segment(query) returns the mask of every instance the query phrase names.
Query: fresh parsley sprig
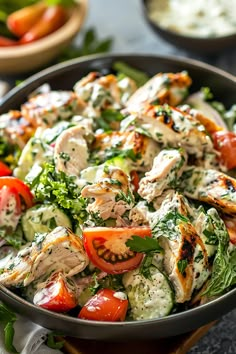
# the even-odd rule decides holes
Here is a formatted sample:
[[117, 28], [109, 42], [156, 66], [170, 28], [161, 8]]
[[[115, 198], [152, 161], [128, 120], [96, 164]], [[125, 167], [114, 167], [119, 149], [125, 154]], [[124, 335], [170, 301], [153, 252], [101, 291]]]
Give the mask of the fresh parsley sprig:
[[142, 262], [140, 269], [140, 274], [142, 274], [145, 278], [150, 279], [151, 279], [151, 275], [150, 268], [152, 264], [154, 253], [161, 253], [164, 251], [163, 250], [159, 244], [158, 240], [150, 237], [146, 236], [144, 238], [134, 235], [130, 238], [132, 239], [127, 240], [126, 245], [131, 250], [136, 252], [145, 253], [145, 256]]
[[10, 353], [14, 353], [16, 354], [18, 353], [16, 349], [13, 344], [14, 334], [15, 333], [14, 328], [14, 324], [16, 320], [16, 316], [15, 313], [10, 310], [5, 304], [1, 303], [0, 304], [0, 323], [2, 323], [4, 327], [4, 342], [6, 350]]
[[161, 253], [163, 250], [159, 244], [157, 239], [156, 239], [146, 236], [143, 238], [139, 236], [134, 235], [126, 242], [126, 246], [130, 248], [130, 250], [137, 252], [146, 253], [151, 253], [149, 252], [156, 253]]

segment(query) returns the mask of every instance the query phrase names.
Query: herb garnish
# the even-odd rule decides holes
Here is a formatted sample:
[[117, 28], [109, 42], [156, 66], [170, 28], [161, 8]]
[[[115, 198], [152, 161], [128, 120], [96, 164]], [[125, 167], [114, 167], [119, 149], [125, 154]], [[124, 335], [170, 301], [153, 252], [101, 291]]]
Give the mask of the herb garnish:
[[113, 69], [117, 71], [120, 74], [122, 74], [129, 77], [135, 81], [138, 87], [139, 87], [145, 84], [149, 79], [148, 75], [142, 71], [132, 67], [125, 63], [120, 61], [118, 61], [113, 64]]
[[145, 278], [150, 279], [151, 279], [150, 267], [152, 264], [154, 253], [161, 253], [164, 251], [163, 250], [159, 244], [158, 240], [150, 237], [146, 236], [144, 238], [134, 235], [126, 242], [126, 246], [130, 248], [130, 250], [137, 252], [146, 253], [140, 268], [140, 274], [142, 274]]
[[132, 251], [139, 252], [148, 253], [150, 252], [161, 253], [163, 250], [159, 244], [157, 239], [156, 239], [146, 236], [143, 238], [139, 236], [133, 235], [126, 243], [126, 244]]
[[184, 274], [186, 268], [188, 264], [188, 261], [185, 259], [181, 259], [183, 260], [180, 260], [177, 262], [177, 266], [180, 273], [183, 274]]
[[2, 323], [4, 327], [4, 342], [6, 350], [11, 353], [18, 353], [16, 349], [13, 344], [14, 334], [14, 322], [16, 321], [16, 317], [15, 313], [10, 310], [7, 306], [2, 303], [0, 303], [0, 323]]

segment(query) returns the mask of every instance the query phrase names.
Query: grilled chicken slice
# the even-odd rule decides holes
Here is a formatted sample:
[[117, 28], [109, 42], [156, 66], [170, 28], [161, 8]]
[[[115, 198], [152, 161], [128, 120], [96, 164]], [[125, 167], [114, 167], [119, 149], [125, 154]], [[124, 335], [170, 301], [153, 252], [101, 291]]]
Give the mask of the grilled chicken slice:
[[105, 170], [100, 176], [98, 180], [94, 184], [88, 185], [83, 188], [81, 192], [81, 196], [85, 198], [92, 198], [96, 200], [88, 205], [87, 211], [92, 214], [97, 214], [104, 220], [111, 218], [118, 218], [122, 216], [126, 211], [131, 209], [134, 203], [134, 199], [132, 193], [129, 179], [126, 173], [119, 168], [111, 166], [106, 166]]
[[32, 137], [38, 125], [33, 120], [29, 120], [24, 117], [20, 111], [12, 110], [7, 113], [0, 116], [0, 136], [2, 136], [8, 141], [10, 145], [18, 145], [20, 149], [23, 149], [28, 140]]
[[206, 170], [200, 167], [191, 166], [187, 168], [182, 175], [181, 179], [181, 183], [180, 187], [185, 195], [190, 198], [205, 202], [211, 205], [227, 214], [234, 215], [236, 214], [236, 181], [234, 178], [230, 177], [223, 173], [212, 169]]
[[151, 202], [162, 194], [164, 190], [175, 187], [177, 182], [179, 178], [182, 174], [186, 164], [187, 157], [185, 152], [182, 148], [178, 150], [174, 149], [168, 150], [162, 150], [154, 160], [153, 166], [151, 170], [144, 175], [146, 176], [140, 180], [138, 192], [140, 196], [149, 202]]
[[221, 126], [217, 125], [213, 119], [209, 118], [203, 114], [203, 113], [198, 110], [187, 105], [184, 105], [179, 107], [181, 111], [185, 112], [191, 115], [191, 116], [199, 121], [199, 123], [203, 125], [208, 133], [211, 134], [215, 132], [224, 130], [225, 129]]
[[20, 250], [15, 258], [3, 271], [0, 276], [0, 283], [6, 286], [27, 286], [33, 281], [43, 276], [48, 277], [51, 272], [60, 271], [64, 273], [64, 275], [70, 277], [82, 271], [88, 265], [88, 257], [83, 247], [83, 244], [79, 236], [75, 235], [70, 229], [63, 227], [56, 227], [53, 231], [46, 235], [44, 234], [39, 235], [34, 241], [31, 246]]
[[93, 153], [96, 157], [101, 163], [116, 156], [120, 155], [129, 160], [129, 164], [138, 171], [146, 171], [150, 169], [152, 165], [154, 157], [157, 155], [160, 150], [159, 145], [154, 140], [147, 137], [134, 131], [126, 132], [114, 131], [110, 133], [104, 133], [95, 135], [95, 140], [92, 146]]
[[[175, 290], [176, 302], [181, 303], [190, 300], [193, 290], [199, 288], [203, 285], [210, 273], [209, 269], [207, 252], [204, 244], [190, 221], [189, 216], [192, 212], [189, 204], [185, 197], [177, 193], [172, 197], [167, 197], [163, 202], [160, 209], [152, 215], [151, 224], [153, 237], [157, 238], [158, 236], [161, 245], [164, 249], [164, 267]], [[200, 253], [202, 257], [200, 259], [199, 255]]]
[[162, 105], [166, 103], [172, 106], [175, 106], [181, 103], [185, 97], [187, 93], [188, 88], [191, 84], [192, 80], [186, 72], [181, 72], [179, 73], [160, 73], [151, 78], [145, 85], [140, 88], [131, 96], [126, 105], [129, 112], [138, 112], [148, 104], [153, 104], [153, 103]]
[[29, 101], [25, 103], [21, 106], [21, 111], [22, 115], [26, 117], [27, 120], [31, 121], [33, 120], [37, 126], [45, 125], [48, 126], [53, 126], [57, 121], [61, 120], [65, 120], [70, 118], [74, 115], [82, 113], [87, 104], [74, 93], [69, 91], [51, 91], [49, 92], [40, 94], [29, 99]]
[[121, 82], [122, 80], [119, 82], [115, 76], [111, 74], [104, 76], [97, 72], [90, 72], [87, 76], [83, 78], [75, 84], [74, 89], [77, 95], [83, 100], [87, 103], [87, 104], [83, 112], [83, 115], [94, 118], [101, 116], [101, 111], [105, 109], [121, 109], [124, 105], [124, 103], [129, 97], [136, 89], [136, 85], [132, 79], [126, 78], [126, 81]]
[[145, 134], [164, 146], [165, 147], [169, 147], [176, 148], [181, 147], [185, 148], [187, 153], [195, 155], [197, 158], [201, 158], [205, 152], [213, 152], [213, 144], [203, 125], [200, 124], [197, 120], [187, 113], [183, 112], [176, 108], [167, 105], [161, 106], [153, 106], [149, 105], [141, 113], [133, 114], [122, 121], [121, 130], [126, 130], [129, 125], [133, 126], [136, 130]]
[[205, 246], [207, 253], [208, 257], [212, 257], [215, 253], [217, 249], [218, 239], [217, 235], [223, 230], [224, 226], [223, 221], [220, 217], [216, 209], [212, 208], [205, 210], [203, 206], [200, 206], [193, 214], [193, 224], [197, 232], [201, 238]]
[[84, 137], [87, 130], [80, 125], [73, 127], [66, 130], [57, 138], [55, 146], [54, 153], [55, 166], [57, 171], [61, 171], [70, 176], [78, 176], [81, 170], [85, 169], [88, 165], [87, 161], [88, 159], [88, 150], [87, 143]]

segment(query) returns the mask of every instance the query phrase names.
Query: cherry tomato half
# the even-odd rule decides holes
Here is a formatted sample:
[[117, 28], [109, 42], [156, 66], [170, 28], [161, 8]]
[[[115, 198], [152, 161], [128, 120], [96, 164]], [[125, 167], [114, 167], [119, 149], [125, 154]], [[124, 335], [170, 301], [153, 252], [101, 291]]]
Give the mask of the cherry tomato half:
[[15, 231], [16, 228], [18, 224], [21, 213], [21, 203], [19, 195], [16, 189], [12, 187], [4, 186], [0, 189], [0, 226], [8, 233], [6, 234], [10, 234]]
[[220, 152], [220, 163], [225, 166], [228, 170], [232, 169], [236, 167], [236, 157], [235, 159], [236, 153], [236, 135], [232, 132], [219, 131], [217, 132], [216, 132], [212, 135], [215, 149]]
[[0, 189], [4, 186], [6, 186], [14, 188], [19, 194], [23, 199], [27, 208], [29, 208], [33, 206], [33, 196], [31, 192], [29, 187], [23, 182], [19, 179], [14, 177], [8, 176], [4, 177], [0, 177]]
[[56, 312], [66, 312], [77, 306], [76, 294], [76, 290], [72, 287], [71, 283], [70, 286], [62, 273], [58, 272], [59, 273], [54, 273], [48, 281], [45, 287], [37, 291], [34, 296], [33, 303], [43, 308]]
[[78, 316], [81, 319], [101, 321], [124, 321], [126, 314], [128, 306], [128, 300], [119, 298], [121, 297], [117, 294], [120, 294], [110, 289], [102, 289], [85, 304], [81, 310]]
[[0, 176], [8, 176], [12, 174], [12, 172], [10, 168], [4, 163], [0, 161]]
[[234, 244], [236, 244], [236, 219], [233, 217], [228, 216], [224, 215], [223, 218], [225, 224], [228, 232], [229, 233], [230, 241]]
[[117, 274], [126, 272], [137, 267], [142, 260], [144, 254], [131, 251], [126, 245], [126, 241], [134, 235], [142, 237], [148, 236], [151, 237], [151, 232], [150, 228], [144, 227], [107, 228], [105, 227], [95, 227], [93, 228], [87, 228], [83, 230], [84, 246], [89, 258], [94, 265], [100, 269], [110, 274]]

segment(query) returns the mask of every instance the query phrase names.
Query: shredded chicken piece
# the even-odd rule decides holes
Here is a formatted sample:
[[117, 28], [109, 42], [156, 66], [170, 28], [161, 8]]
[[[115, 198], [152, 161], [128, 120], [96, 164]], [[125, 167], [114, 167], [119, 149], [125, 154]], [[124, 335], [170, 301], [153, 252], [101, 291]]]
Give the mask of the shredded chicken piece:
[[181, 187], [185, 195], [190, 198], [205, 202], [211, 205], [227, 214], [236, 215], [236, 180], [233, 178], [219, 171], [211, 169], [207, 170], [200, 167], [192, 166], [185, 169], [181, 179]]
[[113, 131], [113, 132], [97, 134], [95, 137], [95, 140], [92, 146], [92, 149], [95, 153], [97, 158], [102, 162], [117, 155], [119, 153], [129, 159], [129, 164], [138, 171], [146, 171], [151, 168], [154, 158], [160, 150], [159, 144], [154, 141], [154, 140], [147, 137], [134, 131], [121, 132], [119, 131]]
[[29, 120], [24, 117], [20, 111], [12, 110], [7, 113], [0, 116], [0, 134], [7, 139], [8, 143], [14, 145], [18, 145], [20, 149], [23, 149], [28, 140], [32, 137], [37, 127], [37, 123], [33, 120]]
[[69, 229], [64, 227], [56, 227], [53, 231], [46, 235], [42, 234], [42, 237], [35, 240], [30, 247], [26, 247], [18, 252], [17, 256], [13, 259], [11, 264], [6, 267], [0, 276], [0, 283], [6, 286], [18, 286], [20, 285], [27, 286], [33, 281], [45, 275], [47, 277], [53, 271], [61, 271], [68, 277], [72, 276], [82, 271], [88, 265], [88, 257], [83, 247], [83, 244], [81, 239]]
[[129, 78], [122, 82], [117, 80], [117, 77], [111, 74], [104, 76], [97, 72], [91, 72], [75, 84], [74, 89], [78, 97], [86, 102], [86, 106], [82, 114], [88, 117], [95, 118], [100, 117], [102, 110], [107, 109], [121, 109], [124, 105], [124, 104], [130, 96], [136, 89], [136, 85], [134, 81]]
[[114, 167], [110, 166], [108, 169], [109, 171], [103, 173], [97, 182], [91, 185], [88, 185], [83, 188], [81, 192], [81, 196], [85, 198], [94, 198], [95, 201], [89, 204], [86, 210], [90, 213], [96, 214], [98, 213], [101, 218], [105, 220], [109, 218], [116, 218], [123, 215], [126, 211], [131, 209], [133, 205], [133, 197], [129, 180], [128, 175], [119, 168]]
[[164, 190], [175, 187], [176, 183], [181, 175], [183, 171], [187, 161], [187, 155], [183, 149], [175, 150], [177, 149], [172, 149], [168, 150], [162, 150], [154, 160], [152, 169], [148, 172], [146, 172], [145, 177], [141, 179], [139, 186], [138, 192], [140, 196], [149, 202], [151, 202], [162, 194]]
[[87, 143], [84, 137], [86, 129], [79, 125], [68, 129], [61, 133], [61, 134], [56, 141], [54, 152], [54, 159], [56, 163], [56, 169], [59, 171], [63, 171], [66, 175], [78, 176], [81, 170], [85, 169], [88, 165], [87, 161], [89, 156], [88, 151]]
[[126, 105], [129, 112], [140, 112], [141, 109], [148, 104], [152, 104], [156, 102], [161, 105], [166, 103], [170, 105], [175, 106], [179, 104], [185, 98], [188, 88], [191, 84], [191, 79], [186, 72], [181, 72], [179, 73], [160, 73], [151, 78], [145, 85], [140, 88], [131, 96]]
[[[203, 285], [210, 273], [208, 263], [207, 251], [203, 242], [188, 218], [191, 208], [186, 198], [177, 193], [172, 197], [167, 197], [163, 202], [160, 209], [152, 215], [151, 224], [154, 237], [158, 237], [161, 245], [165, 249], [164, 258], [164, 267], [174, 287], [176, 302], [181, 303], [190, 300], [191, 297], [194, 290], [199, 288]], [[197, 260], [200, 251], [202, 255], [201, 261]]]
[[28, 102], [24, 103], [21, 108], [22, 115], [30, 121], [34, 120], [36, 125], [39, 126], [41, 125], [52, 126], [59, 120], [65, 120], [71, 117], [76, 114], [80, 114], [84, 109], [86, 107], [86, 103], [78, 97], [75, 93], [68, 91], [49, 91], [51, 92], [39, 94], [30, 98]]

